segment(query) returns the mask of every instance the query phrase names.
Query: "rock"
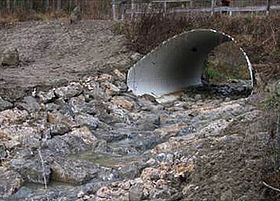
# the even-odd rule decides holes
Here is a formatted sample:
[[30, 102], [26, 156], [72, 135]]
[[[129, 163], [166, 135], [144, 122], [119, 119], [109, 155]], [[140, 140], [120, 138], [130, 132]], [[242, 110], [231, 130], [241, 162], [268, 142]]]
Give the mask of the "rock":
[[40, 101], [44, 103], [48, 103], [55, 99], [56, 97], [54, 91], [55, 90], [51, 90], [47, 92], [43, 92], [41, 91], [36, 95], [38, 96]]
[[159, 127], [161, 123], [160, 116], [156, 114], [152, 114], [140, 113], [141, 118], [136, 121], [136, 125], [139, 130], [148, 131], [154, 130], [158, 128], [160, 128]]
[[121, 81], [125, 81], [126, 77], [125, 74], [121, 73], [118, 69], [116, 69], [112, 72], [117, 76], [117, 79]]
[[4, 100], [1, 96], [0, 98], [0, 111], [7, 110], [7, 109], [11, 109], [13, 106], [13, 104], [8, 101]]
[[194, 97], [195, 101], [201, 100], [202, 98], [203, 97], [199, 94], [196, 94]]
[[70, 132], [71, 129], [70, 128], [68, 125], [61, 123], [57, 124], [55, 124], [50, 126], [50, 132], [51, 136], [60, 135], [64, 135], [66, 133]]
[[190, 126], [188, 127], [184, 127], [179, 130], [177, 134], [177, 136], [185, 136], [192, 133], [196, 132], [196, 129], [194, 127]]
[[107, 81], [105, 81], [101, 83], [101, 86], [107, 95], [110, 96], [117, 95], [121, 92], [119, 88], [113, 84]]
[[93, 117], [92, 115], [86, 114], [80, 114], [76, 116], [75, 115], [75, 119], [77, 123], [81, 126], [88, 126], [89, 128], [94, 130], [97, 129], [98, 125], [99, 125], [99, 121], [98, 118]]
[[83, 184], [91, 179], [95, 178], [98, 176], [98, 172], [99, 170], [96, 166], [89, 162], [76, 160], [66, 160], [62, 158], [55, 158], [51, 165], [52, 173], [52, 180], [66, 183], [75, 184]]
[[23, 158], [15, 159], [11, 160], [11, 164], [12, 168], [21, 174], [23, 178], [29, 182], [41, 184], [45, 184], [45, 182], [48, 184], [50, 180], [51, 173], [50, 166], [46, 163], [44, 161], [44, 166], [42, 166], [42, 163], [38, 156], [37, 158], [33, 158], [27, 159], [29, 158]]
[[82, 96], [78, 96], [80, 97], [74, 97], [70, 99], [69, 104], [72, 109], [73, 112], [76, 113], [86, 113], [91, 115], [95, 115], [96, 113], [96, 109], [94, 103], [95, 102], [85, 102], [85, 98]]
[[0, 163], [1, 161], [1, 160], [5, 159], [7, 155], [6, 148], [4, 144], [0, 144]]
[[70, 133], [69, 132], [69, 136], [75, 136], [81, 138], [85, 144], [91, 145], [97, 142], [97, 139], [94, 135], [90, 130], [88, 127], [84, 126], [83, 127], [75, 129]]
[[64, 87], [56, 88], [54, 92], [57, 97], [62, 98], [66, 100], [68, 100], [73, 97], [76, 96], [80, 95], [83, 91], [83, 89], [81, 85], [82, 84], [76, 83], [70, 83], [70, 85]]
[[16, 108], [12, 109], [10, 109], [0, 112], [0, 125], [10, 124], [23, 122], [24, 121], [27, 119], [28, 115], [27, 111], [23, 111]]
[[121, 108], [125, 109], [129, 111], [132, 111], [133, 110], [135, 106], [134, 107], [134, 102], [131, 102], [133, 101], [127, 99], [126, 97], [120, 96], [114, 96], [111, 101], [112, 103], [113, 104], [118, 107]]
[[20, 145], [23, 146], [34, 147], [38, 147], [40, 143], [41, 138], [41, 134], [38, 128], [34, 127], [18, 125], [12, 125], [5, 128], [0, 128], [0, 139], [2, 135], [5, 139], [1, 139], [2, 141], [5, 145], [7, 149], [15, 148], [15, 147]]
[[28, 97], [24, 97], [23, 101], [21, 103], [17, 103], [16, 105], [19, 109], [23, 109], [29, 112], [29, 113], [33, 113], [36, 112], [40, 110], [40, 106], [36, 99], [35, 98], [31, 96], [26, 96]]
[[129, 201], [140, 201], [142, 200], [144, 196], [143, 191], [143, 185], [141, 184], [136, 184], [132, 186], [129, 190]]
[[161, 137], [170, 138], [168, 137], [173, 137], [177, 135], [187, 135], [189, 133], [188, 128], [186, 128], [184, 124], [172, 124], [167, 126], [166, 126], [156, 129], [155, 132], [159, 134]]
[[2, 167], [0, 167], [0, 198], [7, 198], [14, 194], [23, 184], [23, 180], [21, 176], [16, 172], [12, 170], [7, 170], [6, 168]]
[[19, 63], [19, 53], [17, 49], [15, 48], [9, 48], [5, 50], [4, 51], [3, 53], [0, 61], [3, 66], [17, 66]]
[[231, 190], [228, 190], [224, 192], [221, 194], [220, 200], [223, 201], [232, 201], [233, 199], [233, 195]]
[[113, 82], [113, 80], [114, 80], [112, 75], [106, 74], [102, 74], [98, 76], [98, 78], [97, 76], [95, 80], [99, 82], [103, 82], [108, 81], [109, 82]]
[[280, 96], [280, 81], [278, 81], [275, 83], [274, 90], [275, 94], [279, 96]]
[[68, 116], [66, 116], [59, 112], [48, 112], [47, 115], [47, 121], [52, 124], [64, 124], [71, 128], [77, 126], [73, 118]]
[[140, 60], [142, 57], [143, 56], [139, 53], [135, 53], [130, 56], [131, 60], [136, 61]]
[[32, 189], [31, 189], [27, 187], [24, 186], [20, 188], [12, 197], [16, 199], [14, 200], [22, 199], [26, 199], [31, 197], [32, 195]]

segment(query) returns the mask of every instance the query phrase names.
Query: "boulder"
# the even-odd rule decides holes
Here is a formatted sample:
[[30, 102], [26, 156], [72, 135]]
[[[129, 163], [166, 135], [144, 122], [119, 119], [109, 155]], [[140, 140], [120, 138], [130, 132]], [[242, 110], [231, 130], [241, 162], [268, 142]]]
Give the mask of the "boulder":
[[52, 173], [52, 180], [66, 183], [75, 184], [83, 184], [91, 179], [92, 179], [98, 176], [98, 169], [95, 165], [91, 163], [86, 161], [74, 160], [67, 160], [63, 158], [56, 158], [51, 165]]
[[82, 86], [78, 83], [70, 83], [70, 85], [64, 87], [56, 88], [54, 92], [57, 97], [62, 98], [67, 100], [75, 96], [76, 96], [80, 95], [83, 91], [83, 90]]
[[5, 50], [4, 51], [0, 60], [1, 64], [1, 65], [6, 66], [16, 66], [18, 65], [20, 60], [19, 59], [19, 53], [17, 49], [15, 48], [9, 48]]
[[35, 158], [24, 158], [14, 159], [11, 161], [11, 165], [13, 169], [20, 173], [25, 180], [32, 183], [45, 184], [45, 182], [48, 184], [50, 180], [51, 173], [50, 166], [44, 162], [44, 166], [42, 166], [42, 163], [39, 157]]
[[11, 109], [13, 106], [13, 104], [8, 101], [7, 101], [0, 97], [0, 111], [2, 111], [7, 109]]
[[5, 198], [9, 197], [17, 191], [23, 184], [23, 180], [20, 174], [12, 170], [7, 170], [6, 168], [2, 167], [0, 167], [0, 198]]

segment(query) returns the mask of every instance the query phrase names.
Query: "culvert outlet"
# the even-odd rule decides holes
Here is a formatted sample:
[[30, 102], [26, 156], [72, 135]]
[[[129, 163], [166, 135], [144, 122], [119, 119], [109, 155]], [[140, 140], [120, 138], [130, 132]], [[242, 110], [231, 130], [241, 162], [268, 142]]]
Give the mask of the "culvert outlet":
[[[184, 89], [189, 86], [201, 85], [201, 79], [205, 60], [207, 60], [209, 53], [216, 47], [226, 42], [235, 41], [232, 37], [224, 33], [209, 29], [197, 29], [177, 35], [164, 42], [158, 47], [145, 56], [140, 60], [128, 71], [127, 82], [129, 88], [134, 94], [139, 95], [148, 94], [157, 97]], [[253, 87], [254, 77], [252, 66], [245, 52], [240, 48], [247, 62], [248, 69]]]

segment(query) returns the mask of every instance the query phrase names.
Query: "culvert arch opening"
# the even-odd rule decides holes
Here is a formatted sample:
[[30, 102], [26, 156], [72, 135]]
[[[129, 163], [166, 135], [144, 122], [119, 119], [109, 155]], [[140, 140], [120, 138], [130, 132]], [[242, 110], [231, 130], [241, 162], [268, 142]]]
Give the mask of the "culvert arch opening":
[[[224, 78], [223, 82], [217, 83], [222, 84], [229, 81], [233, 83], [244, 78], [249, 90], [253, 88], [254, 84], [254, 75], [252, 66], [248, 57], [241, 47], [237, 47], [234, 39], [225, 33], [210, 29], [195, 29], [175, 36], [164, 42], [159, 46], [141, 59], [129, 70], [127, 78], [127, 84], [129, 88], [134, 94], [139, 95], [148, 94], [157, 97], [183, 90], [192, 86], [203, 86], [206, 82], [208, 86], [213, 86], [217, 85], [214, 81], [219, 78], [220, 81]], [[220, 62], [224, 60], [218, 57], [222, 55], [234, 61], [235, 64], [227, 69], [226, 63]], [[231, 54], [233, 50], [239, 52], [235, 62], [230, 53]], [[236, 62], [238, 60], [243, 62]], [[250, 91], [247, 92], [249, 95]]]

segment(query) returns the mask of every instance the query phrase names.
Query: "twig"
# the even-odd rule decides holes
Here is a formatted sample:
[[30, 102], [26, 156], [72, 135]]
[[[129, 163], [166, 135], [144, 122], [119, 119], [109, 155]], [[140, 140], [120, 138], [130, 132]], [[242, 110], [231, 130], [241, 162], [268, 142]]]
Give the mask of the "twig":
[[280, 192], [280, 189], [270, 186], [270, 185], [263, 181], [263, 184], [267, 187], [278, 192]]
[[44, 160], [43, 160], [40, 148], [39, 147], [38, 152], [39, 156], [41, 160], [42, 167], [43, 173], [43, 177], [45, 189], [47, 189], [47, 181], [46, 177], [45, 172]]

